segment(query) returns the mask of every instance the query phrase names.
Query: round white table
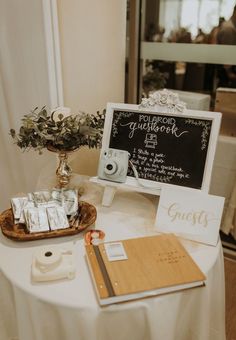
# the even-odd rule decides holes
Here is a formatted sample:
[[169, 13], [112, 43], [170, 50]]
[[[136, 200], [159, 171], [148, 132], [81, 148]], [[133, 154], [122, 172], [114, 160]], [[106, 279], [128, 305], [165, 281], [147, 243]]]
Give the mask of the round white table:
[[[74, 236], [27, 242], [18, 242], [10, 240], [1, 234], [0, 239], [0, 340], [7, 340], [111, 340], [225, 340], [224, 267], [221, 243], [214, 247], [180, 239], [207, 277], [206, 286], [154, 297], [102, 307], [99, 306], [93, 284], [89, 273], [85, 256], [83, 233]], [[117, 190], [111, 207], [101, 207], [103, 188], [84, 179], [85, 192], [82, 199], [96, 206], [98, 215], [95, 225], [96, 229], [101, 229], [105, 232], [107, 241], [157, 234], [154, 226], [155, 216], [159, 197], [135, 192]], [[76, 277], [72, 280], [63, 280], [44, 283], [33, 283], [30, 276], [33, 251], [44, 245], [58, 244], [74, 248], [76, 256]]]

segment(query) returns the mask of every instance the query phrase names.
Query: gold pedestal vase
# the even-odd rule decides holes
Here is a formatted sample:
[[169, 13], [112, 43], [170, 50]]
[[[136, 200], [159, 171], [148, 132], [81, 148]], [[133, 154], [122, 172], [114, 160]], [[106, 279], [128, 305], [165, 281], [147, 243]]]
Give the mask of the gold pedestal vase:
[[72, 173], [72, 168], [69, 166], [68, 161], [69, 155], [73, 152], [77, 150], [77, 148], [72, 150], [60, 150], [54, 147], [49, 146], [48, 149], [49, 151], [57, 153], [58, 156], [59, 164], [56, 170], [57, 183], [57, 187], [60, 188], [64, 188], [68, 186], [69, 184]]
[[72, 174], [72, 170], [68, 163], [68, 159], [69, 153], [65, 152], [58, 152], [58, 156], [59, 162], [58, 169], [57, 167], [56, 172], [58, 187], [61, 188], [67, 187], [70, 181], [70, 179]]

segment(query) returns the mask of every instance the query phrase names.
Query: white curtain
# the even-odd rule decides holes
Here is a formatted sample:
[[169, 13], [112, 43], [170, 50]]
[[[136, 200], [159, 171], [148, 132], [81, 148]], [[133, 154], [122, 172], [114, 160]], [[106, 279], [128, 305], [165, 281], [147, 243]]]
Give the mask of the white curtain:
[[225, 233], [227, 234], [231, 234], [234, 238], [236, 241], [236, 181], [235, 184], [229, 200], [229, 203], [226, 211], [224, 217], [221, 230]]
[[40, 170], [47, 162], [52, 157], [56, 157], [48, 152], [41, 156], [33, 151], [23, 153], [14, 143], [9, 134], [10, 127], [18, 130], [22, 116], [37, 106], [49, 106], [49, 98], [48, 75], [44, 32], [42, 0], [25, 0], [17, 1], [1, 0], [0, 21], [0, 133], [0, 211], [9, 207], [11, 197], [17, 194], [34, 190]]

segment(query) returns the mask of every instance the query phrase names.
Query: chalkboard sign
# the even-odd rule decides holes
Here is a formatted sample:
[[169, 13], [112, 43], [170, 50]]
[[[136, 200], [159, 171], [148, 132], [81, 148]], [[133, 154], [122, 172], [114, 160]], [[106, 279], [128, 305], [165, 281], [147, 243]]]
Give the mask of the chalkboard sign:
[[[186, 112], [177, 114], [176, 113], [150, 112], [150, 110], [139, 110], [138, 105], [114, 104], [108, 103], [107, 110], [102, 147], [104, 149], [109, 148], [125, 150], [129, 152], [131, 156], [130, 158], [138, 173], [139, 177], [143, 183], [159, 186], [163, 184], [170, 184], [203, 190], [209, 190], [210, 179], [220, 124], [221, 114], [214, 112], [186, 110]], [[128, 171], [128, 179], [135, 176], [131, 167]]]

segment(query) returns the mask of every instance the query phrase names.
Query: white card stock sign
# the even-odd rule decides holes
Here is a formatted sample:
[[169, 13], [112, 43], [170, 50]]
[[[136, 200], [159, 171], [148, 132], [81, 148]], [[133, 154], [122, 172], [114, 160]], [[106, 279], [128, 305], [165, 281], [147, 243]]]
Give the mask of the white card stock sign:
[[210, 195], [194, 190], [190, 190], [170, 188], [163, 188], [161, 194], [156, 217], [155, 225], [159, 232], [170, 232], [188, 239], [215, 246], [218, 240], [221, 221], [224, 204], [224, 198], [222, 197]]

